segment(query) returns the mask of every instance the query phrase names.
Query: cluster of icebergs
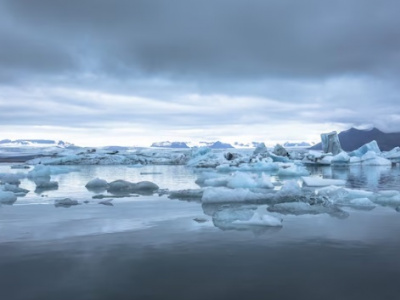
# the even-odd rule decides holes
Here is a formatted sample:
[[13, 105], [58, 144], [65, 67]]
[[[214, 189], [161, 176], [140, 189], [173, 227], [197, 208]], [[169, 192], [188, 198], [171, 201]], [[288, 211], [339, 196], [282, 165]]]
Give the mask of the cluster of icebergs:
[[[101, 204], [110, 205], [113, 197], [132, 197], [157, 193], [161, 195], [167, 194], [169, 198], [200, 202], [206, 215], [211, 217], [215, 226], [225, 229], [243, 229], [249, 226], [281, 227], [285, 215], [326, 214], [339, 218], [346, 218], [348, 214], [346, 207], [367, 210], [374, 209], [377, 205], [390, 206], [400, 211], [400, 192], [394, 190], [374, 192], [347, 188], [345, 180], [324, 178], [310, 175], [308, 166], [313, 165], [332, 166], [332, 170], [336, 167], [361, 166], [390, 166], [394, 163], [400, 163], [400, 147], [388, 152], [381, 152], [375, 140], [351, 152], [346, 152], [341, 149], [337, 135], [331, 133], [322, 136], [324, 152], [301, 149], [289, 151], [278, 144], [274, 149], [269, 149], [261, 142], [254, 151], [216, 151], [206, 147], [183, 150], [164, 150], [144, 149], [133, 151], [111, 151], [91, 149], [80, 152], [70, 152], [50, 157], [43, 157], [28, 161], [35, 167], [27, 173], [0, 174], [0, 203], [12, 204], [20, 196], [25, 195], [28, 191], [19, 187], [20, 179], [27, 178], [35, 183], [37, 190], [58, 189], [58, 182], [52, 180], [52, 175], [79, 170], [75, 167], [67, 169], [49, 165], [80, 165], [84, 164], [95, 165], [122, 165], [137, 167], [150, 164], [157, 165], [185, 165], [192, 168], [197, 175], [198, 189], [168, 191], [162, 190], [155, 183], [144, 181], [135, 183], [123, 180], [108, 182], [103, 179], [95, 178], [87, 183], [86, 188], [97, 193], [107, 192], [107, 194], [98, 194], [93, 197], [101, 200]], [[57, 199], [55, 205], [67, 207], [81, 203], [74, 199]]]

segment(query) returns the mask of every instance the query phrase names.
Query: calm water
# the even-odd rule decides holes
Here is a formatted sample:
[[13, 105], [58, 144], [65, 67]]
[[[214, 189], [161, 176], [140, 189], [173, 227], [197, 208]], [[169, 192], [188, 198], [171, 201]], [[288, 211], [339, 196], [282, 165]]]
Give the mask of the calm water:
[[[348, 208], [349, 217], [342, 219], [331, 217], [327, 214], [295, 216], [284, 216], [283, 228], [237, 228], [214, 216], [216, 211], [234, 212], [255, 209], [248, 205], [204, 205], [156, 196], [114, 199], [114, 206], [102, 206], [90, 198], [95, 194], [84, 189], [85, 183], [96, 176], [107, 180], [126, 179], [131, 181], [148, 180], [155, 182], [162, 188], [176, 189], [195, 188], [196, 174], [182, 166], [155, 166], [137, 169], [118, 166], [84, 166], [77, 172], [53, 176], [60, 184], [59, 190], [34, 193], [34, 183], [23, 179], [20, 186], [33, 191], [13, 205], [0, 207], [0, 299], [225, 299], [397, 299], [400, 292], [398, 281], [400, 277], [400, 214], [390, 207], [378, 207], [370, 211], [360, 211]], [[399, 168], [366, 168], [336, 169], [312, 169], [313, 173], [329, 178], [347, 179], [349, 187], [372, 190], [399, 189]], [[62, 198], [66, 196], [91, 203], [68, 208], [54, 208], [54, 198]], [[8, 165], [1, 165], [0, 172], [11, 171]], [[154, 172], [162, 174], [140, 175], [144, 172]]]

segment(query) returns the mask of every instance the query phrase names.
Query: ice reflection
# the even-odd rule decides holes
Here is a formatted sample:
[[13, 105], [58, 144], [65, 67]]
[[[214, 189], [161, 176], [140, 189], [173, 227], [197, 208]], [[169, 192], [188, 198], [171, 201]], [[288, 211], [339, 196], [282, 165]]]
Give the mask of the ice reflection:
[[364, 189], [372, 191], [387, 190], [400, 190], [400, 168], [397, 166], [393, 167], [387, 166], [374, 166], [352, 165], [354, 166], [336, 167], [309, 167], [309, 169], [313, 175], [318, 175], [328, 179], [339, 179], [347, 181], [346, 187], [357, 189]]

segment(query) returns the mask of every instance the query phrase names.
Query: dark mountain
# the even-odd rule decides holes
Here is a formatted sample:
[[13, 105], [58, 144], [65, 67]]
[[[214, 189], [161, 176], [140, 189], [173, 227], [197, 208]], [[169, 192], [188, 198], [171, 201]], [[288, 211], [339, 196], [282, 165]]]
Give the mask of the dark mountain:
[[[378, 143], [379, 146], [382, 151], [389, 151], [395, 147], [400, 146], [400, 132], [394, 133], [385, 133], [376, 128], [369, 130], [362, 130], [351, 128], [351, 129], [341, 132], [338, 134], [341, 145], [343, 150], [348, 151], [352, 151], [357, 149], [363, 145], [370, 142], [374, 140]], [[317, 150], [321, 150], [322, 148], [321, 142], [308, 149]]]

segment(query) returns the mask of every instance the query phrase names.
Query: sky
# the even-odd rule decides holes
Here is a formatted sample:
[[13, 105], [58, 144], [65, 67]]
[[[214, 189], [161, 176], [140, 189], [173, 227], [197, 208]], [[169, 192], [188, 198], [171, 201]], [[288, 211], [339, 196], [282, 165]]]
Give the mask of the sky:
[[78, 0], [0, 0], [0, 139], [60, 139], [84, 146], [116, 145], [145, 146], [157, 141], [210, 141], [241, 142], [262, 141], [269, 145], [290, 141], [319, 141], [319, 133], [358, 127], [375, 126], [386, 132], [400, 131], [400, 1], [396, 0], [172, 0]]

